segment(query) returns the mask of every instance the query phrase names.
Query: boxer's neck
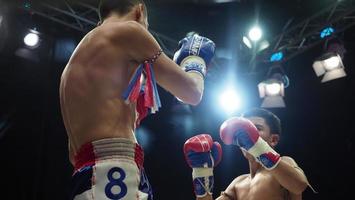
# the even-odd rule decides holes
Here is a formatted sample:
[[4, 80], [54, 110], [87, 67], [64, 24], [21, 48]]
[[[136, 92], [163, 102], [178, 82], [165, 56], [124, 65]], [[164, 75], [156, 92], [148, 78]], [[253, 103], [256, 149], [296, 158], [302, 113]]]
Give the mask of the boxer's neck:
[[114, 13], [112, 14], [106, 18], [103, 22], [103, 24], [108, 23], [121, 22], [132, 21], [136, 21], [135, 18], [135, 16], [133, 14], [129, 13], [125, 15], [119, 15]]

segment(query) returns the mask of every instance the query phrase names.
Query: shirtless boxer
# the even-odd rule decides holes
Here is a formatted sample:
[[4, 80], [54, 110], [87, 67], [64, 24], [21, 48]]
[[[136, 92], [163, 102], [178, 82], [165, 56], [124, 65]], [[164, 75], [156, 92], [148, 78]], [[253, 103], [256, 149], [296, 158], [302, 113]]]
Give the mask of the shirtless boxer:
[[181, 49], [174, 55], [174, 62], [164, 54], [156, 41], [148, 31], [147, 11], [143, 0], [102, 0], [100, 4], [101, 24], [84, 37], [74, 52], [62, 74], [60, 89], [60, 95], [62, 115], [69, 139], [69, 158], [75, 169], [72, 182], [71, 199], [125, 199], [129, 200], [138, 199], [152, 199], [152, 191], [143, 168], [143, 150], [137, 143], [134, 133], [137, 125], [147, 114], [156, 112], [161, 107], [156, 84], [157, 83], [185, 103], [195, 105], [199, 103], [202, 97], [206, 67], [210, 62], [214, 53], [214, 43], [209, 39], [196, 35], [185, 38], [179, 43]]
[[[281, 132], [280, 119], [269, 111], [262, 109], [253, 109], [244, 113], [243, 118], [236, 117], [226, 120], [222, 125], [220, 131], [220, 135], [223, 142], [228, 145], [237, 145], [242, 151], [249, 163], [250, 174], [240, 175], [232, 181], [225, 191], [216, 200], [298, 200], [302, 199], [302, 193], [309, 184], [303, 171], [292, 158], [285, 156], [281, 157], [273, 148], [278, 144]], [[184, 145], [189, 147], [185, 154], [189, 164], [194, 162], [195, 166], [190, 165], [193, 169], [193, 178], [195, 187], [195, 193], [198, 200], [213, 200], [212, 195], [213, 185], [205, 180], [213, 180], [213, 169], [220, 160], [220, 157], [216, 156], [216, 145], [210, 145], [202, 151], [201, 148], [190, 148], [197, 146], [196, 141], [189, 139]], [[212, 140], [204, 139], [199, 138], [199, 142], [211, 144]], [[198, 171], [206, 171], [206, 167], [210, 170], [199, 176], [194, 175]], [[207, 164], [216, 161], [215, 164]], [[202, 137], [200, 135], [194, 137]], [[203, 181], [196, 181], [198, 179]]]

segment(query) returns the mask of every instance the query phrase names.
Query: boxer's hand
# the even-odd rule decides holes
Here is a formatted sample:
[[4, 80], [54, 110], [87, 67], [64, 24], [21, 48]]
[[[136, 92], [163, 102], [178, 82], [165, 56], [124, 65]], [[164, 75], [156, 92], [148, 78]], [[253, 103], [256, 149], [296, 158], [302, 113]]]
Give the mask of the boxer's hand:
[[195, 34], [195, 35], [187, 37], [183, 39], [179, 43], [179, 49], [174, 55], [174, 61], [183, 68], [184, 71], [189, 72], [191, 71], [200, 73], [203, 77], [206, 75], [207, 67], [210, 63], [214, 55], [215, 50], [215, 46], [214, 42], [207, 38]]
[[252, 122], [244, 118], [239, 117], [235, 117], [225, 121], [220, 128], [220, 136], [223, 142], [228, 145], [232, 144], [238, 146], [242, 149], [246, 151], [250, 154], [265, 168], [269, 170], [273, 169], [277, 166], [281, 159], [280, 155], [275, 151], [260, 137], [257, 129]]
[[200, 134], [189, 139], [185, 142], [184, 146], [184, 150], [185, 158], [188, 164], [193, 170], [192, 177], [193, 175], [193, 184], [196, 197], [203, 197], [208, 194], [212, 195], [213, 185], [214, 185], [213, 168], [218, 165], [221, 160], [222, 154], [222, 150], [220, 144], [217, 142], [213, 142], [212, 137], [207, 134]]

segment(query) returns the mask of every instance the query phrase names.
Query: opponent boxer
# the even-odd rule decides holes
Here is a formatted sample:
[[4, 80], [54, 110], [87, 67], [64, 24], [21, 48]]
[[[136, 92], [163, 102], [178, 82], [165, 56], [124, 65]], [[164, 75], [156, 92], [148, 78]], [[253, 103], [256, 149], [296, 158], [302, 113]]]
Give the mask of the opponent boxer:
[[[281, 127], [279, 118], [269, 111], [262, 109], [253, 109], [244, 113], [243, 118], [234, 117], [228, 120], [223, 123], [220, 129], [220, 135], [223, 142], [228, 145], [236, 145], [242, 150], [243, 154], [247, 159], [249, 164], [250, 173], [236, 177], [223, 193], [216, 200], [242, 200], [246, 199], [251, 200], [298, 200], [302, 199], [302, 193], [309, 184], [303, 171], [291, 157], [283, 156], [282, 158], [273, 148], [278, 144], [281, 132]], [[212, 196], [207, 192], [202, 196], [196, 195], [198, 200], [211, 200]]]
[[60, 87], [60, 95], [62, 115], [69, 139], [69, 157], [75, 169], [73, 180], [71, 199], [125, 199], [129, 200], [138, 199], [152, 199], [152, 191], [143, 169], [143, 150], [137, 143], [134, 133], [136, 126], [147, 114], [158, 111], [160, 103], [156, 82], [179, 99], [185, 103], [195, 105], [199, 103], [202, 97], [204, 80], [207, 66], [213, 57], [215, 45], [211, 40], [197, 35], [185, 38], [180, 43], [180, 48], [174, 57], [175, 62], [171, 60], [164, 54], [156, 41], [148, 31], [147, 11], [143, 0], [101, 0], [100, 5], [101, 24], [83, 38], [70, 59], [62, 75]]

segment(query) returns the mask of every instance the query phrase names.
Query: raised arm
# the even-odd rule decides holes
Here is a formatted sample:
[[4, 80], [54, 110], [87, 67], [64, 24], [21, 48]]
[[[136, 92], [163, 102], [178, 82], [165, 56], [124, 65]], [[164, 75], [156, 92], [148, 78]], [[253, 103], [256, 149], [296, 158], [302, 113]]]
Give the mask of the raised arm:
[[[202, 97], [204, 86], [204, 80], [202, 76], [194, 71], [185, 72], [183, 69], [162, 52], [154, 62], [153, 66], [158, 84], [185, 103], [195, 105], [199, 103]], [[152, 35], [141, 25], [135, 22], [128, 22], [125, 26], [121, 26], [120, 33], [118, 36], [120, 45], [127, 48], [127, 53], [130, 58], [138, 63], [142, 63], [147, 60], [154, 58], [161, 49], [159, 45]]]
[[212, 137], [208, 134], [200, 134], [189, 139], [185, 142], [184, 147], [184, 153], [186, 160], [188, 164], [192, 169], [192, 179], [195, 195], [197, 200], [212, 200], [212, 196], [214, 184], [214, 180], [213, 171], [214, 167], [221, 161], [222, 153], [221, 145], [217, 142], [213, 142]]
[[249, 154], [274, 176], [280, 184], [282, 186], [290, 192], [294, 194], [301, 194], [308, 187], [308, 182], [306, 177], [301, 169], [297, 165], [293, 159], [289, 157], [282, 157], [273, 149], [271, 147], [259, 134], [258, 130], [252, 122], [244, 118], [235, 117], [225, 121], [221, 126], [220, 133], [222, 141], [226, 144], [231, 144], [239, 146], [245, 153]]

